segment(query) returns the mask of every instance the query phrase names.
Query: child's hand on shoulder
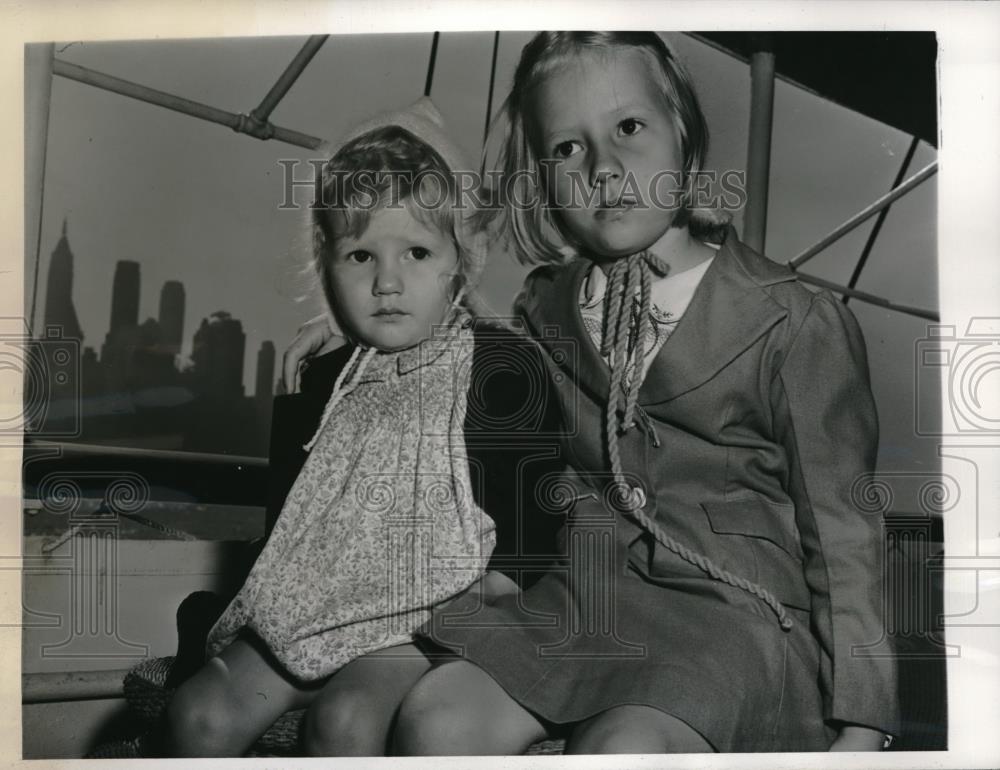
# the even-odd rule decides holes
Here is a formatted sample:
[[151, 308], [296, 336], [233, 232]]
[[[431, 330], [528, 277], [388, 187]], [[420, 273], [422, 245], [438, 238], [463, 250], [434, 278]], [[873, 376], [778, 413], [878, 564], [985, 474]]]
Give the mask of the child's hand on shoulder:
[[323, 314], [303, 324], [283, 355], [282, 370], [282, 382], [283, 392], [287, 394], [299, 393], [300, 388], [300, 372], [303, 362], [310, 358], [330, 352], [345, 344], [343, 333], [335, 324], [330, 316]]

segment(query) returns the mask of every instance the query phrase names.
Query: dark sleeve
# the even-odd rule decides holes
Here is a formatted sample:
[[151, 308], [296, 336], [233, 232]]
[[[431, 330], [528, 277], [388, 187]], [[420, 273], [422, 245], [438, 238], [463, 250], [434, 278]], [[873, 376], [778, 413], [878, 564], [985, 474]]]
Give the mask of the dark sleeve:
[[893, 657], [870, 653], [885, 633], [883, 599], [884, 550], [882, 516], [860, 508], [854, 493], [856, 483], [874, 471], [878, 442], [878, 422], [870, 386], [864, 338], [852, 314], [828, 293], [816, 294], [776, 379], [781, 407], [776, 413], [775, 430], [785, 447], [790, 467], [790, 491], [795, 501], [797, 522], [806, 558], [805, 571], [813, 597], [813, 624], [819, 643], [833, 666], [823, 674], [826, 716], [830, 721], [863, 725], [889, 733], [898, 733], [897, 669]]
[[346, 346], [311, 360], [302, 375], [302, 391], [297, 394], [276, 396], [273, 403], [272, 420], [269, 451], [268, 497], [264, 532], [269, 535], [287, 496], [305, 461], [307, 454], [303, 448], [315, 432], [338, 375], [346, 364], [353, 348]]
[[473, 492], [477, 502], [496, 523], [497, 544], [488, 568], [503, 572], [524, 587], [534, 582], [552, 562], [556, 553], [556, 533], [562, 524], [562, 518], [545, 511], [542, 492], [546, 478], [562, 470], [559, 409], [549, 373], [536, 343], [507, 329], [480, 323], [475, 330], [475, 344], [465, 426], [465, 433]]

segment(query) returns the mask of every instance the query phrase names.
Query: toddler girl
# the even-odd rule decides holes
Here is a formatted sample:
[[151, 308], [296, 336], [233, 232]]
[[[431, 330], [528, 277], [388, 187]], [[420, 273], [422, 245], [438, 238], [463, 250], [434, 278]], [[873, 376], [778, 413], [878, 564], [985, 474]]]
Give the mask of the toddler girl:
[[[454, 172], [467, 168], [445, 136], [436, 109], [425, 99], [405, 112], [372, 121], [355, 130], [323, 168], [312, 213], [316, 265], [329, 308], [350, 342], [310, 373], [315, 381], [323, 373], [329, 400], [306, 448], [309, 452], [266, 545], [243, 586], [208, 635], [208, 663], [179, 689], [168, 710], [170, 753], [185, 756], [241, 755], [284, 711], [307, 707], [305, 749], [316, 754], [381, 754], [398, 701], [430, 664], [412, 641], [412, 631], [428, 619], [430, 608], [472, 586], [485, 572], [496, 542], [495, 522], [482, 506], [490, 486], [474, 459], [466, 433], [496, 405], [469, 394], [485, 351], [470, 316], [471, 287], [481, 268], [482, 253], [455, 184]], [[517, 589], [508, 578], [491, 573], [487, 593]], [[519, 396], [517, 381], [504, 386], [505, 395]]]

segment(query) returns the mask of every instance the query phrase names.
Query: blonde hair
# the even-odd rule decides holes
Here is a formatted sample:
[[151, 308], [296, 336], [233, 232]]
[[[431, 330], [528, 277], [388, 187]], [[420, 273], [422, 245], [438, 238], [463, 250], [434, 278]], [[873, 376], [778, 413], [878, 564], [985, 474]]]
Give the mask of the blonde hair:
[[[686, 188], [688, 182], [701, 168], [707, 152], [708, 129], [690, 78], [660, 36], [651, 32], [540, 32], [524, 47], [516, 70], [512, 90], [502, 109], [510, 125], [499, 159], [501, 167], [500, 205], [494, 209], [499, 231], [513, 247], [519, 261], [526, 264], [564, 261], [573, 250], [571, 240], [548, 204], [542, 183], [539, 159], [530, 142], [530, 104], [532, 92], [539, 82], [556, 68], [586, 52], [606, 52], [618, 47], [638, 50], [649, 60], [653, 73], [659, 76], [663, 99], [676, 118], [684, 163], [682, 185]], [[691, 209], [688, 189], [672, 226], [690, 226], [695, 234], [711, 233], [719, 228], [719, 220]]]
[[[473, 301], [478, 296], [467, 290], [479, 269], [481, 260], [475, 254], [479, 246], [471, 242], [473, 236], [458, 209], [459, 193], [453, 174], [440, 154], [435, 149], [406, 129], [394, 124], [374, 129], [349, 141], [325, 163], [315, 183], [315, 198], [309, 213], [312, 232], [312, 258], [328, 307], [341, 327], [346, 331], [334, 300], [330, 266], [330, 249], [339, 233], [355, 238], [366, 230], [374, 213], [387, 207], [405, 206], [411, 215], [425, 226], [449, 235], [455, 245], [458, 257], [454, 295], [458, 302], [475, 315], [478, 308]], [[335, 228], [333, 218], [340, 217]]]

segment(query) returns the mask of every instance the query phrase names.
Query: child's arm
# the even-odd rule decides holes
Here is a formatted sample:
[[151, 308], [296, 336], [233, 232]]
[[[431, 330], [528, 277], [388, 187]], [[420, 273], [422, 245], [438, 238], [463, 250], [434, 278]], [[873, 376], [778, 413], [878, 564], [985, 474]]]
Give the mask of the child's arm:
[[[775, 406], [775, 432], [786, 448], [789, 465], [789, 491], [796, 504], [797, 522], [806, 559], [805, 573], [812, 595], [813, 624], [824, 654], [821, 676], [824, 687], [825, 719], [834, 724], [845, 725], [833, 748], [880, 742], [874, 735], [898, 732], [897, 670], [894, 658], [884, 656], [883, 571], [884, 549], [882, 516], [861, 510], [854, 499], [857, 483], [874, 470], [878, 441], [877, 417], [870, 387], [864, 341], [856, 321], [844, 305], [825, 293], [814, 296], [777, 375], [779, 399]], [[871, 655], [880, 644], [882, 657]]]
[[476, 345], [465, 425], [471, 479], [479, 503], [496, 523], [496, 546], [488, 568], [499, 573], [493, 585], [500, 586], [499, 571], [525, 588], [538, 578], [556, 553], [556, 533], [563, 519], [550, 513], [541, 505], [545, 481], [564, 468], [561, 452], [561, 428], [558, 401], [541, 351], [533, 341], [502, 327], [479, 321], [475, 331]]

